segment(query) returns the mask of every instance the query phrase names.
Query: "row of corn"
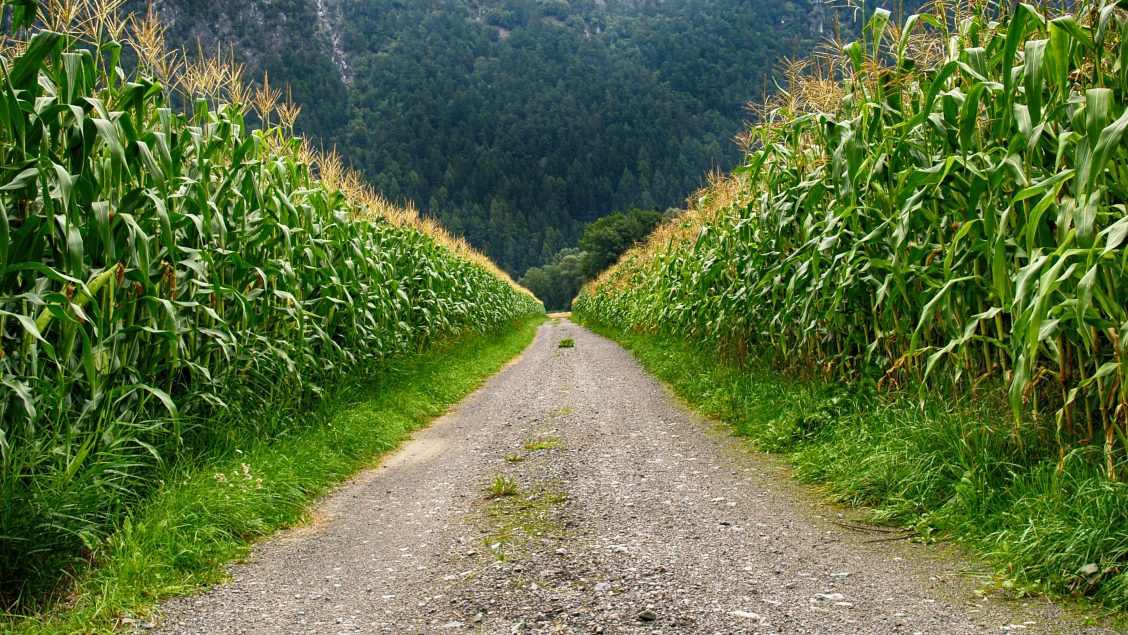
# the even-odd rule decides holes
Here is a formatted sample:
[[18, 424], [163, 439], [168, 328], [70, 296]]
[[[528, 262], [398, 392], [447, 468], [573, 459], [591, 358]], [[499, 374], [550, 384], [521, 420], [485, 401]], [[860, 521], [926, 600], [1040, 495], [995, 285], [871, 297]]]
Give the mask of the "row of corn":
[[863, 38], [791, 67], [787, 86], [746, 133], [747, 161], [730, 176], [718, 177], [696, 203], [582, 292], [574, 307], [579, 315], [622, 328], [655, 329], [714, 342], [729, 355], [756, 355], [777, 364], [839, 378], [867, 379], [880, 385], [968, 391], [999, 387], [1007, 397], [1016, 440], [1053, 447], [1062, 458], [1076, 445], [1103, 446], [1102, 468], [1113, 481], [1124, 476], [1128, 390], [1128, 186], [1128, 15], [1114, 2], [1079, 3], [1062, 12], [1026, 4], [965, 0], [934, 2], [931, 10], [895, 24], [881, 9], [872, 16]]
[[[161, 469], [200, 456], [225, 439], [249, 433], [221, 427], [275, 421], [255, 436], [280, 435], [289, 422], [255, 415], [299, 404], [348, 372], [379, 367], [384, 359], [463, 332], [492, 330], [543, 310], [539, 302], [463, 243], [372, 192], [332, 154], [317, 153], [291, 133], [296, 110], [265, 82], [257, 91], [245, 87], [239, 66], [221, 56], [194, 59], [164, 49], [162, 28], [153, 16], [124, 19], [117, 10], [122, 0], [52, 2], [40, 21], [0, 40], [0, 570], [9, 599], [60, 560], [92, 546], [129, 504], [151, 489]], [[34, 11], [34, 3], [18, 2], [17, 10]]]

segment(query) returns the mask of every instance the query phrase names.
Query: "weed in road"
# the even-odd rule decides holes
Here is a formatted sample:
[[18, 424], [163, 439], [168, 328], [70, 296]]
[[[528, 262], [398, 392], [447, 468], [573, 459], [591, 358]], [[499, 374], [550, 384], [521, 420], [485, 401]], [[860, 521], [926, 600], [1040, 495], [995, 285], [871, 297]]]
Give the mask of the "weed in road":
[[558, 418], [569, 415], [575, 412], [575, 408], [570, 405], [566, 405], [562, 407], [554, 410], [549, 413], [549, 418]]
[[507, 477], [501, 474], [497, 474], [486, 490], [488, 499], [492, 499], [513, 496], [519, 494], [519, 484], [516, 478]]
[[562, 439], [556, 436], [549, 436], [536, 439], [527, 440], [524, 445], [525, 449], [532, 452], [551, 449], [558, 449], [564, 447]]
[[564, 534], [561, 524], [557, 522], [561, 506], [568, 498], [567, 494], [554, 486], [542, 485], [530, 489], [529, 495], [519, 498], [511, 497], [497, 500], [486, 508], [486, 516], [490, 526], [482, 540], [500, 560], [520, 559], [520, 546], [530, 541], [548, 538], [562, 538]]
[[518, 463], [524, 461], [525, 457], [519, 453], [512, 453], [505, 456], [504, 460], [509, 463]]
[[566, 349], [567, 348], [574, 348], [575, 343], [573, 338], [565, 338], [560, 340], [558, 344], [558, 348]]

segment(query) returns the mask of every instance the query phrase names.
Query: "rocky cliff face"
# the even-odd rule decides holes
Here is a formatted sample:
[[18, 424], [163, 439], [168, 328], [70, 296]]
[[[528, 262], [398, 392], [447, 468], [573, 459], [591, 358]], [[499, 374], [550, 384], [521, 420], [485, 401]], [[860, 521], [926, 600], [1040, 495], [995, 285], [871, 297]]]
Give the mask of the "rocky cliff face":
[[349, 53], [344, 49], [341, 29], [343, 17], [339, 0], [316, 0], [317, 24], [317, 31], [324, 43], [328, 45], [329, 52], [338, 70], [341, 81], [349, 87], [353, 84], [352, 68]]
[[[209, 55], [219, 50], [226, 54], [233, 52], [236, 59], [246, 66], [246, 80], [258, 83], [268, 72], [274, 85], [290, 84], [294, 101], [304, 106], [299, 125], [305, 132], [326, 139], [345, 122], [342, 104], [347, 103], [347, 90], [352, 81], [350, 58], [341, 44], [341, 0], [241, 0], [237, 2], [220, 2], [216, 0], [153, 0], [153, 6], [168, 27], [166, 39], [170, 47], [183, 47], [193, 56], [200, 50]], [[141, 13], [147, 9], [148, 0], [130, 0], [125, 10]]]

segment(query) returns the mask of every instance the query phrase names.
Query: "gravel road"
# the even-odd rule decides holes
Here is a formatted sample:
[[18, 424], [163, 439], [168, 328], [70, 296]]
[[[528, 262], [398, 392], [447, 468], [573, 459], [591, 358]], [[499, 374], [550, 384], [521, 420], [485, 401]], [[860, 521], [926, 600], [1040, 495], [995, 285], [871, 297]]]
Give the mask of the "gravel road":
[[[566, 321], [542, 326], [531, 348], [475, 394], [372, 470], [365, 472], [318, 505], [310, 523], [261, 544], [248, 563], [232, 566], [233, 581], [204, 595], [163, 604], [159, 628], [172, 633], [694, 633], [819, 634], [876, 633], [1105, 633], [1041, 599], [1010, 600], [977, 590], [991, 580], [944, 548], [896, 540], [896, 534], [849, 528], [857, 523], [788, 480], [783, 464], [748, 451], [744, 443], [682, 407], [619, 346]], [[557, 348], [563, 338], [574, 338], [575, 348]], [[491, 497], [515, 486], [517, 494]]]

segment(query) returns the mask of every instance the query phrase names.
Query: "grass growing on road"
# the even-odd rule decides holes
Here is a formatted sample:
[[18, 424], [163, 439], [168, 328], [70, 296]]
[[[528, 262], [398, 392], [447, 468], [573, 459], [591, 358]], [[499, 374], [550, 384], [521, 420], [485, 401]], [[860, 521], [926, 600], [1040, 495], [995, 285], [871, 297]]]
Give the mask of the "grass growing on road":
[[529, 344], [542, 320], [530, 320], [496, 335], [467, 337], [444, 350], [434, 350], [402, 359], [378, 378], [356, 379], [338, 389], [288, 435], [270, 443], [254, 443], [206, 467], [183, 474], [155, 493], [149, 503], [138, 509], [92, 558], [100, 564], [76, 584], [71, 603], [55, 612], [18, 620], [0, 621], [0, 630], [29, 633], [110, 632], [125, 615], [145, 614], [162, 598], [191, 592], [224, 579], [223, 564], [246, 556], [252, 540], [303, 520], [308, 504], [398, 445], [410, 433], [446, 412], [448, 408], [481, 385]]
[[512, 477], [508, 477], [499, 473], [494, 478], [486, 488], [486, 495], [487, 499], [493, 499], [518, 495], [520, 488], [518, 480]]
[[1128, 484], [1109, 482], [1093, 455], [1100, 456], [1101, 447], [1080, 448], [1066, 456], [1058, 472], [1058, 455], [1050, 449], [1038, 455], [1027, 443], [1027, 463], [1017, 466], [1014, 440], [1003, 389], [986, 387], [978, 394], [955, 399], [927, 398], [922, 408], [917, 394], [878, 393], [855, 386], [809, 378], [802, 380], [750, 363], [741, 370], [714, 354], [677, 338], [590, 326], [627, 347], [647, 369], [672, 387], [678, 396], [703, 413], [730, 423], [738, 434], [748, 437], [761, 449], [786, 455], [794, 463], [799, 480], [822, 484], [833, 498], [849, 504], [873, 508], [877, 520], [913, 528], [925, 535], [950, 534], [988, 557], [997, 566], [1000, 586], [1024, 592], [1049, 591], [1066, 595], [1091, 596], [1115, 608], [1128, 608], [1128, 573], [1114, 566], [1128, 557], [1128, 509], [1122, 504], [1128, 495]]
[[525, 442], [524, 446], [527, 451], [534, 452], [543, 450], [558, 449], [565, 447], [563, 441], [559, 436], [548, 436], [534, 439], [530, 439]]
[[562, 507], [569, 497], [556, 483], [541, 483], [530, 487], [526, 496], [498, 498], [486, 508], [485, 513], [489, 526], [488, 533], [482, 538], [483, 544], [502, 560], [520, 559], [524, 547], [532, 541], [539, 541], [546, 538], [559, 539], [564, 536], [564, 530], [558, 522]]

